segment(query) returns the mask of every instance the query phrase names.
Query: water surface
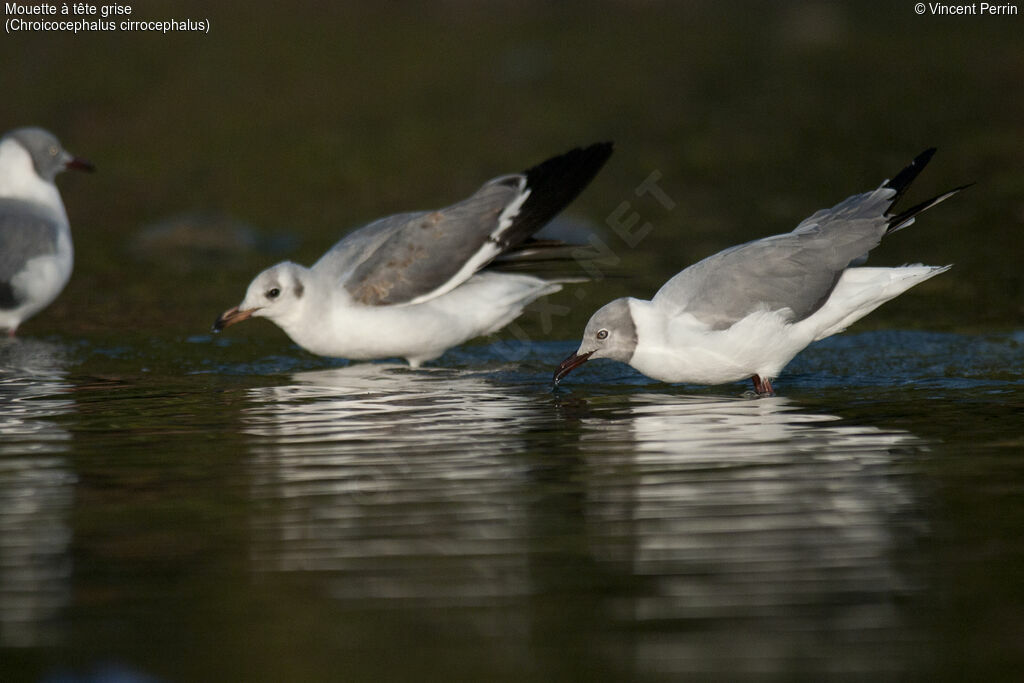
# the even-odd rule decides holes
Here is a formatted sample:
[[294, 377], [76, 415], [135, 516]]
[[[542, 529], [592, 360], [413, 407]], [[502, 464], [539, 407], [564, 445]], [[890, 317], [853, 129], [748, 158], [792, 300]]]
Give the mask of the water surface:
[[623, 365], [595, 361], [551, 391], [550, 369], [571, 347], [565, 343], [534, 344], [509, 362], [503, 346], [466, 347], [419, 371], [392, 363], [350, 364], [315, 359], [294, 348], [239, 362], [260, 344], [200, 336], [180, 341], [180, 374], [169, 376], [154, 362], [161, 351], [54, 339], [20, 339], [0, 346], [3, 429], [0, 438], [0, 568], [0, 641], [10, 680], [62, 680], [61, 675], [134, 676], [139, 680], [416, 677], [424, 672], [490, 679], [567, 678], [658, 680], [682, 674], [900, 677], [927, 672], [941, 676], [947, 663], [999, 674], [1021, 656], [1014, 632], [1024, 624], [1010, 606], [1021, 586], [1020, 499], [1022, 380], [1011, 371], [1024, 357], [1020, 336], [881, 332], [847, 335], [813, 346], [779, 379], [777, 397], [751, 400], [742, 384], [711, 388], [654, 384]]

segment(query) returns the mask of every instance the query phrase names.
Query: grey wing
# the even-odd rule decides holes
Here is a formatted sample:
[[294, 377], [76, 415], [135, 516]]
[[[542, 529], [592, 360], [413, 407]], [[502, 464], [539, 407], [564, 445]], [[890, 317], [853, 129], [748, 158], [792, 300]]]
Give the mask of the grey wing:
[[[498, 177], [486, 183], [468, 199], [438, 211], [410, 214], [384, 219], [364, 228], [369, 234], [353, 238], [360, 240], [358, 258], [336, 255], [328, 261], [350, 267], [334, 270], [354, 300], [366, 305], [413, 304], [435, 298], [457, 287], [499, 255], [522, 244], [569, 204], [590, 182], [612, 153], [612, 143], [595, 143], [548, 159], [520, 173]], [[350, 249], [340, 242], [337, 249]]]
[[15, 308], [22, 302], [12, 282], [13, 278], [24, 269], [26, 262], [35, 257], [55, 253], [59, 234], [59, 224], [46, 212], [40, 210], [31, 204], [16, 200], [0, 199], [0, 308]]
[[[416, 303], [438, 296], [461, 284], [504, 249], [500, 234], [524, 196], [525, 177], [517, 175], [492, 180], [468, 199], [441, 210], [397, 215], [374, 222], [338, 244], [331, 252], [338, 251], [329, 261], [353, 299], [365, 305]], [[343, 255], [339, 252], [352, 252], [356, 247], [360, 252], [359, 256]]]
[[819, 211], [801, 223], [791, 232], [746, 243], [715, 254], [686, 269], [668, 281], [653, 298], [655, 302], [675, 312], [687, 312], [714, 328], [723, 328], [758, 309], [777, 311], [788, 308], [788, 317], [795, 322], [809, 316], [824, 304], [842, 273], [852, 262], [861, 260], [879, 243], [889, 226], [889, 218], [886, 213], [896, 192], [884, 186], [873, 192], [853, 196], [830, 209]]
[[398, 214], [379, 219], [354, 230], [339, 241], [314, 264], [313, 269], [326, 273], [335, 281], [343, 281], [349, 277], [354, 269], [369, 258], [395, 233], [405, 227], [419, 216], [427, 214], [424, 212]]
[[932, 148], [924, 151], [898, 173], [874, 191], [852, 196], [829, 209], [820, 210], [800, 223], [792, 232], [751, 242], [722, 251], [686, 269], [667, 282], [652, 299], [669, 311], [690, 313], [714, 328], [724, 328], [757, 309], [777, 311], [787, 309], [790, 320], [798, 321], [812, 314], [825, 303], [845, 269], [864, 262], [868, 254], [886, 235], [912, 224], [916, 216], [968, 187], [962, 186], [940, 194], [895, 215], [891, 210], [937, 151]]

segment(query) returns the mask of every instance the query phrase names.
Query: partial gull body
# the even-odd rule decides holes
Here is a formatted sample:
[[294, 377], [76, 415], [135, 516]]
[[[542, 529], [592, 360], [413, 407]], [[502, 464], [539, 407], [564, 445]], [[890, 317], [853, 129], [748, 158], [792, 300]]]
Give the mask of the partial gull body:
[[69, 223], [63, 203], [54, 182], [56, 175], [66, 169], [93, 170], [92, 165], [71, 155], [63, 149], [55, 136], [40, 128], [28, 127], [12, 130], [0, 138], [0, 329], [13, 336], [21, 323], [50, 304], [64, 288], [70, 277], [73, 265], [73, 249]]
[[891, 210], [936, 151], [930, 148], [877, 190], [853, 196], [804, 220], [791, 232], [745, 243], [722, 251], [684, 269], [665, 284], [650, 301], [629, 297], [617, 299], [598, 310], [587, 324], [580, 347], [560, 364], [554, 374], [555, 384], [590, 358], [608, 358], [624, 362], [646, 375], [662, 381], [714, 385], [751, 378], [757, 394], [773, 394], [772, 381], [797, 353], [813, 342], [840, 332], [873, 310], [913, 286], [947, 270], [950, 266], [859, 267], [884, 236], [913, 224], [914, 217], [965, 188], [958, 187], [895, 215]]
[[394, 215], [380, 219], [349, 233], [310, 268], [290, 262], [279, 263], [256, 276], [241, 303], [220, 316], [214, 324], [215, 332], [250, 317], [266, 317], [280, 327], [295, 343], [314, 354], [357, 360], [403, 357], [414, 367], [471, 338], [496, 332], [517, 317], [531, 301], [562, 288], [557, 282], [530, 275], [484, 270], [498, 258], [528, 257], [539, 245], [530, 237], [569, 204], [587, 186], [612, 153], [611, 143], [599, 143], [554, 157], [522, 173], [503, 176], [488, 181], [473, 196], [443, 209]]

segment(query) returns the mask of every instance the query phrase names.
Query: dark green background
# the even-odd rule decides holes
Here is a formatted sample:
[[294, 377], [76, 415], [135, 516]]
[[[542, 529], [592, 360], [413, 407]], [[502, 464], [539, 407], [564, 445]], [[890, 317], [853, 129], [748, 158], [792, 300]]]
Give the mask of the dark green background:
[[[19, 34], [0, 37], [1, 127], [40, 124], [56, 132], [68, 148], [98, 164], [100, 174], [59, 180], [73, 224], [78, 259], [65, 295], [24, 330], [84, 333], [129, 329], [159, 336], [204, 332], [215, 314], [238, 302], [254, 273], [285, 256], [308, 265], [349, 229], [387, 213], [442, 206], [466, 195], [491, 176], [525, 167], [577, 144], [612, 138], [618, 146], [612, 161], [568, 213], [604, 228], [604, 240], [620, 262], [600, 266], [612, 277], [590, 287], [582, 303], [565, 292], [552, 302], [572, 309], [548, 334], [531, 315], [522, 322], [532, 336], [571, 339], [600, 302], [627, 293], [646, 297], [681, 267], [731, 244], [786, 230], [814, 211], [879, 184], [927, 146], [940, 151], [908, 202], [970, 181], [979, 183], [876, 251], [873, 264], [956, 263], [956, 269], [882, 309], [862, 324], [943, 329], [1012, 328], [1021, 320], [1020, 232], [1024, 221], [1024, 60], [1020, 17], [918, 17], [911, 3], [361, 3], [236, 3], [143, 2], [134, 5], [134, 19], [206, 18], [210, 34]], [[145, 227], [191, 211], [239, 220], [266, 235], [288, 237], [283, 250], [203, 254], [188, 245], [144, 258], [128, 247]], [[655, 228], [634, 250], [607, 228], [606, 219], [623, 202]], [[676, 206], [670, 211], [633, 190], [655, 170]], [[262, 323], [246, 334], [279, 334]]]

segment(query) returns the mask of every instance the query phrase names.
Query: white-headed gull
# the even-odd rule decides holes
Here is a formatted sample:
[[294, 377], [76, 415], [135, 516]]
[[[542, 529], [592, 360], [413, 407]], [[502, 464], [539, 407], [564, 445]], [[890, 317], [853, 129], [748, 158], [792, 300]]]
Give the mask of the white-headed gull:
[[67, 153], [54, 135], [36, 126], [11, 130], [0, 139], [0, 329], [13, 336], [21, 323], [50, 304], [64, 288], [70, 277], [73, 265], [73, 250], [69, 223], [63, 203], [54, 182], [56, 175], [66, 169], [93, 170], [92, 165]]
[[564, 208], [587, 186], [612, 153], [612, 143], [599, 143], [551, 158], [524, 172], [493, 178], [467, 199], [441, 210], [399, 214], [379, 219], [348, 234], [310, 268], [286, 261], [261, 272], [251, 283], [241, 304], [219, 316], [214, 325], [215, 332], [250, 317], [266, 317], [280, 327], [295, 343], [314, 354], [358, 360], [403, 357], [414, 367], [441, 356], [446, 350], [474, 337], [495, 332], [516, 318], [530, 301], [561, 289], [559, 283], [530, 275], [483, 270], [497, 258], [509, 258], [534, 250], [530, 237]]
[[894, 215], [892, 208], [936, 151], [930, 148], [877, 190], [853, 196], [804, 220], [792, 232], [760, 239], [726, 249], [686, 268], [666, 282], [650, 301], [630, 297], [615, 299], [593, 314], [585, 328], [581, 346], [558, 366], [554, 374], [555, 384], [588, 359], [607, 358], [627, 363], [647, 376], [662, 381], [712, 385], [752, 378], [757, 394], [773, 394], [772, 380], [797, 353], [813, 342], [840, 332], [875, 308], [921, 282], [947, 270], [950, 266], [909, 265], [895, 268], [859, 267], [882, 238], [913, 223], [914, 217], [965, 188], [959, 187]]

